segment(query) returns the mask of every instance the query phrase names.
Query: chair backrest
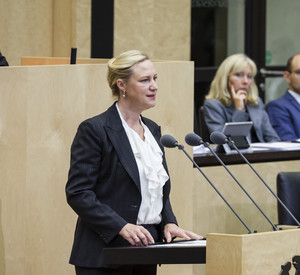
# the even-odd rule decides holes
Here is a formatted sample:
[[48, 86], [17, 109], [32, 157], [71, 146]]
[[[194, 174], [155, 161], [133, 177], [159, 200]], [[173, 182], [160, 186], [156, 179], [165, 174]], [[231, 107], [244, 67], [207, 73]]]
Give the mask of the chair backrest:
[[199, 124], [200, 136], [202, 137], [203, 141], [207, 142], [211, 142], [210, 140], [210, 136], [209, 131], [204, 119], [204, 114], [203, 107], [202, 105], [199, 109], [198, 113], [199, 119], [198, 118]]
[[[277, 194], [280, 199], [283, 203], [290, 211], [295, 217], [300, 222], [300, 172], [280, 172], [277, 176]], [[278, 201], [278, 223], [282, 225], [297, 225], [293, 218], [289, 214]]]

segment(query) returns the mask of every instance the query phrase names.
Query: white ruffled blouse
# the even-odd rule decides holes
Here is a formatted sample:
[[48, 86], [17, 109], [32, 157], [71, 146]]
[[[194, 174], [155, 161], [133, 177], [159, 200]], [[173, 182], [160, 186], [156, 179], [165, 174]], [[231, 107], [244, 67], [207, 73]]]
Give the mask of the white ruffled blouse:
[[137, 133], [131, 128], [128, 125], [122, 116], [117, 105], [116, 105], [123, 125], [131, 145], [137, 164], [139, 172], [142, 197], [142, 201], [138, 215], [137, 224], [155, 224], [160, 223], [161, 219], [163, 188], [164, 184], [169, 178], [169, 177], [164, 168], [162, 162], [162, 158], [163, 154], [160, 148], [152, 134], [146, 125], [142, 121], [140, 117], [140, 121], [144, 129], [144, 134], [145, 140], [143, 141]]

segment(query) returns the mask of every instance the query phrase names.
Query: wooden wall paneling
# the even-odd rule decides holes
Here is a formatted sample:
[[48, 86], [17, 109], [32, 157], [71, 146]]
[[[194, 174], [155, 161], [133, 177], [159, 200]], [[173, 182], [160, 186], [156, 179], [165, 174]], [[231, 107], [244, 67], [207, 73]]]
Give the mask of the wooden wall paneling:
[[[1, 86], [0, 91], [0, 161], [0, 222], [0, 263], [0, 274], [25, 274], [26, 251], [25, 230], [27, 221], [26, 216], [26, 203], [27, 199], [26, 180], [27, 173], [26, 169], [27, 157], [26, 147], [27, 141], [27, 106], [26, 102], [28, 86], [26, 81], [28, 76], [26, 71], [16, 71], [12, 68], [2, 68], [0, 75]], [[21, 82], [22, 86], [17, 85]]]
[[73, 25], [75, 25], [75, 7], [73, 4], [73, 0], [53, 0], [53, 42], [52, 40], [53, 47], [53, 51], [51, 56], [58, 57], [66, 57], [70, 56], [71, 51], [71, 47], [73, 47], [73, 42], [74, 37], [71, 35], [75, 33]]
[[132, 49], [138, 49], [146, 52], [152, 59], [165, 60], [190, 60], [190, 13], [191, 5], [190, 1], [186, 0], [165, 1], [153, 0], [137, 1], [139, 0], [115, 0], [114, 25], [114, 55], [117, 55], [124, 51]]
[[1, 1], [0, 18], [0, 26], [1, 24], [0, 32], [1, 42], [0, 49], [2, 53], [6, 58], [10, 66], [20, 65], [20, 60], [21, 56], [52, 56], [53, 26], [53, 19], [52, 15], [53, 11], [53, 0], [49, 0], [37, 1], [33, 0], [29, 1], [22, 0], [18, 1]]
[[[36, 275], [65, 274], [74, 274], [74, 268], [68, 264], [75, 226], [76, 216], [66, 202], [64, 190], [69, 166], [70, 146], [79, 123], [84, 119], [106, 110], [114, 100], [106, 81], [106, 64], [89, 64], [87, 65], [56, 65], [9, 67], [1, 69], [0, 80], [3, 84], [0, 89], [1, 105], [0, 112], [1, 130], [0, 143], [1, 157], [0, 178], [1, 176], [0, 195], [1, 208], [0, 217], [0, 261], [4, 262], [4, 274]], [[192, 120], [187, 122], [183, 115], [192, 116], [193, 70], [193, 62], [156, 62], [155, 66], [159, 75], [159, 93], [157, 107], [145, 112], [145, 116], [152, 118], [162, 125], [163, 133], [170, 133], [182, 140], [184, 133], [192, 130]], [[175, 150], [167, 150], [167, 156], [173, 184], [171, 198], [181, 226], [192, 229], [193, 221], [190, 215], [192, 206], [189, 193], [182, 192], [182, 188], [192, 187], [192, 180], [188, 180], [193, 169], [189, 162], [181, 163], [182, 152]], [[181, 274], [192, 274], [192, 265], [178, 267], [174, 265], [160, 269], [161, 274], [167, 274], [172, 270], [182, 270]], [[185, 94], [178, 92], [185, 89]], [[183, 81], [179, 79], [183, 76]]]

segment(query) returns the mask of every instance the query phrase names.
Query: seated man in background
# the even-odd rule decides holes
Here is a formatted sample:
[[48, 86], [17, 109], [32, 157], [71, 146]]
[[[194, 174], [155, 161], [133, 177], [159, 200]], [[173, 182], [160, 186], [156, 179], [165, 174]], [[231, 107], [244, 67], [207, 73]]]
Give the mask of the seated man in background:
[[289, 87], [285, 94], [281, 97], [268, 103], [267, 108], [271, 124], [278, 134], [282, 141], [292, 141], [300, 139], [300, 53], [294, 55], [288, 59], [287, 63], [286, 68], [283, 75]]

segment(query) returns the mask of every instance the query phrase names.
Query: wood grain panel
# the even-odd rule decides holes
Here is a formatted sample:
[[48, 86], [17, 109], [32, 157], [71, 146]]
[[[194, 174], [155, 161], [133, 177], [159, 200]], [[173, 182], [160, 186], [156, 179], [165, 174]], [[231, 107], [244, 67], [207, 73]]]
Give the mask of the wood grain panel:
[[[1, 69], [0, 80], [2, 84], [0, 90], [0, 182], [0, 261], [5, 264], [1, 267], [4, 274], [33, 275], [74, 274], [73, 267], [68, 264], [75, 226], [76, 216], [66, 202], [64, 190], [69, 166], [70, 146], [79, 123], [86, 118], [105, 111], [114, 101], [106, 81], [106, 64], [89, 64], [85, 65], [54, 65], [10, 67]], [[154, 62], [159, 75], [159, 93], [157, 106], [152, 110], [146, 111], [145, 115], [157, 121], [162, 127], [164, 133], [168, 132], [182, 139], [182, 133], [192, 130], [192, 120], [186, 120], [182, 114], [192, 117], [193, 87], [193, 62]], [[168, 160], [173, 180], [172, 198], [174, 207], [181, 225], [191, 229], [192, 217], [185, 214], [192, 211], [192, 202], [188, 199], [189, 193], [181, 193], [183, 181], [186, 188], [192, 188], [192, 180], [186, 181], [192, 168], [188, 162], [181, 164], [178, 160], [182, 154], [176, 150], [167, 151]], [[184, 269], [190, 275], [192, 265]], [[183, 199], [186, 203], [182, 206]]]
[[190, 25], [191, 3], [187, 0], [169, 0], [165, 1], [153, 0], [146, 0], [142, 1], [134, 0], [115, 0], [114, 23], [114, 56], [124, 51], [132, 49], [138, 49], [147, 52], [152, 59], [169, 60], [190, 60]]

